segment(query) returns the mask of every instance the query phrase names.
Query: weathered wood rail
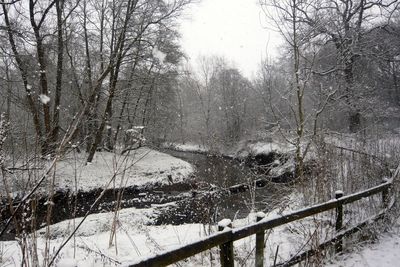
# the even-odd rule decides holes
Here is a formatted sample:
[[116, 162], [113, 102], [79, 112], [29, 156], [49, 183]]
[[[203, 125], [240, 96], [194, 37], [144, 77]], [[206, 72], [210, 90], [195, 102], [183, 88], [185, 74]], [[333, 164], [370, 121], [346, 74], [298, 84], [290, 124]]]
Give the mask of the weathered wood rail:
[[[371, 220], [371, 218], [358, 224], [348, 229], [343, 229], [343, 205], [348, 204], [382, 192], [382, 210], [372, 219], [377, 219], [384, 216], [389, 204], [389, 191], [393, 181], [384, 180], [381, 184], [366, 190], [355, 193], [347, 196], [343, 196], [343, 192], [337, 191], [334, 199], [320, 204], [315, 205], [273, 218], [267, 219], [258, 214], [257, 222], [240, 228], [232, 229], [230, 224], [225, 222], [219, 225], [220, 232], [214, 234], [194, 242], [172, 250], [160, 252], [159, 254], [136, 263], [125, 265], [130, 267], [157, 266], [164, 266], [175, 263], [215, 247], [220, 246], [220, 256], [221, 266], [234, 266], [233, 251], [233, 242], [252, 235], [256, 235], [256, 261], [255, 266], [260, 267], [264, 265], [264, 231], [301, 219], [334, 209], [336, 210], [336, 222], [335, 227], [337, 234], [331, 239], [326, 241], [320, 245], [319, 249], [323, 249], [334, 243], [336, 252], [340, 252], [343, 247], [343, 238], [349, 234], [356, 232], [363, 226], [367, 225]], [[282, 264], [275, 265], [278, 266], [290, 266], [301, 261], [316, 253], [311, 250], [302, 253]]]

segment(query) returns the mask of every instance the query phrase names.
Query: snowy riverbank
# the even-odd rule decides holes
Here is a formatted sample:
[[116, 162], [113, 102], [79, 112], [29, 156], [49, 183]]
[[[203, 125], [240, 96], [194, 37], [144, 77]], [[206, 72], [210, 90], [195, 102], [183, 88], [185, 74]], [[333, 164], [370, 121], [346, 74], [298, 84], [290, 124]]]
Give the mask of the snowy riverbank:
[[[90, 215], [60, 253], [57, 259], [57, 266], [113, 266], [129, 262], [136, 262], [162, 251], [171, 249], [200, 239], [216, 231], [216, 225], [191, 224], [175, 225], [164, 225], [158, 226], [148, 225], [156, 214], [156, 208], [142, 209], [129, 208], [120, 210], [118, 214], [117, 230], [111, 245], [110, 241], [111, 231], [114, 214], [113, 212]], [[273, 252], [279, 244], [280, 258], [288, 257], [301, 243], [293, 240], [302, 240], [293, 235], [291, 224], [276, 229], [269, 233], [266, 252], [267, 259], [273, 256]], [[50, 227], [51, 236], [49, 242], [50, 250], [53, 254], [73, 231], [82, 218], [78, 218], [58, 223]], [[2, 251], [1, 264], [5, 266], [21, 265], [22, 257], [17, 241], [1, 242]], [[254, 246], [254, 237], [235, 242], [238, 258], [242, 258], [252, 262], [252, 254]], [[211, 260], [209, 253], [198, 255], [187, 260], [184, 266], [209, 266], [212, 260], [215, 265], [218, 261], [218, 249], [214, 248]], [[33, 234], [26, 237], [36, 244], [40, 263], [43, 259], [41, 253], [45, 251], [46, 241], [46, 227], [36, 231], [36, 238]], [[273, 217], [282, 212], [293, 209], [293, 196], [287, 198], [287, 202], [282, 205], [281, 210], [276, 209], [267, 216]], [[248, 217], [233, 221], [233, 227], [240, 227], [255, 221], [255, 213], [250, 213]]]
[[56, 181], [57, 187], [73, 189], [76, 181], [78, 190], [87, 191], [96, 188], [104, 188], [111, 180], [111, 185], [118, 187], [122, 187], [157, 184], [162, 185], [181, 182], [188, 178], [194, 171], [194, 167], [190, 164], [182, 160], [146, 147], [143, 147], [136, 150], [131, 151], [127, 154], [122, 155], [106, 152], [97, 152], [92, 163], [86, 164], [84, 153], [71, 155], [57, 164], [57, 177]]

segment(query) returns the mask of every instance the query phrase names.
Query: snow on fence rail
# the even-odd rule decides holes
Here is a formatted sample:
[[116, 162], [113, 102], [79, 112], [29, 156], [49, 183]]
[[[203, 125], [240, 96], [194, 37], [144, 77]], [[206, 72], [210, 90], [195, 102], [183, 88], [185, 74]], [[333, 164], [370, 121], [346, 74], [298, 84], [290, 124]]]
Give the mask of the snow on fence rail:
[[[165, 266], [185, 259], [217, 246], [220, 246], [220, 256], [221, 266], [226, 267], [234, 266], [233, 249], [233, 242], [246, 237], [256, 234], [256, 266], [259, 267], [263, 266], [264, 260], [264, 231], [295, 221], [333, 209], [336, 209], [336, 227], [337, 234], [331, 239], [321, 244], [318, 249], [324, 249], [331, 244], [335, 244], [336, 253], [342, 251], [342, 238], [359, 230], [369, 222], [380, 218], [384, 215], [389, 205], [389, 190], [393, 181], [384, 180], [380, 185], [347, 196], [343, 196], [343, 192], [339, 191], [335, 192], [335, 199], [308, 207], [286, 214], [272, 218], [263, 218], [261, 213], [257, 214], [257, 222], [240, 228], [232, 229], [231, 224], [225, 219], [219, 226], [220, 232], [209, 236], [202, 239], [175, 249], [169, 250], [136, 263], [125, 265], [130, 267], [149, 266]], [[373, 217], [358, 224], [346, 230], [342, 229], [343, 217], [343, 205], [374, 195], [382, 192], [382, 202], [384, 210]], [[290, 266], [301, 261], [315, 253], [315, 250], [309, 250], [291, 259], [283, 264], [279, 264], [276, 266]]]

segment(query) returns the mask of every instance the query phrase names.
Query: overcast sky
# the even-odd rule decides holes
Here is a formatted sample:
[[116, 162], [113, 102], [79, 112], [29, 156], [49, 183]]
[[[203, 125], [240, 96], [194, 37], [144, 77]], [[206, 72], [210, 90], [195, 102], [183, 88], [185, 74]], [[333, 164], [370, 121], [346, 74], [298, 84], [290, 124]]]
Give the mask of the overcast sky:
[[267, 29], [265, 19], [257, 0], [202, 0], [201, 4], [195, 4], [187, 13], [181, 25], [182, 41], [183, 48], [191, 59], [192, 64], [195, 62], [198, 55], [218, 55], [223, 56], [232, 61], [241, 70], [243, 74], [250, 78], [256, 71], [262, 57], [276, 54], [277, 48], [281, 41], [279, 35], [275, 32]]

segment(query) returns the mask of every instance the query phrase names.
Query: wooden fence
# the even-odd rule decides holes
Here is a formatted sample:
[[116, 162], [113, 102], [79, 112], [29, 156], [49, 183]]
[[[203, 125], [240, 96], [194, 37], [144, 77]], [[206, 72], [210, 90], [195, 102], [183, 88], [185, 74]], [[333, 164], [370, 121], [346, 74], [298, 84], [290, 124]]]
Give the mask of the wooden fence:
[[343, 217], [343, 205], [380, 193], [382, 193], [382, 200], [383, 210], [371, 219], [375, 220], [383, 217], [388, 207], [389, 201], [389, 192], [392, 182], [385, 179], [382, 184], [360, 192], [346, 196], [340, 191], [336, 192], [335, 199], [280, 216], [270, 219], [263, 218], [260, 216], [257, 217], [257, 222], [240, 228], [232, 229], [230, 223], [219, 224], [219, 228], [220, 232], [206, 237], [197, 241], [169, 251], [164, 251], [159, 254], [137, 263], [127, 266], [131, 267], [148, 266], [164, 266], [175, 263], [215, 247], [219, 246], [220, 250], [220, 261], [222, 267], [234, 266], [233, 243], [235, 241], [256, 234], [255, 265], [259, 267], [263, 266], [264, 260], [264, 235], [265, 231], [276, 227], [330, 210], [336, 209], [336, 222], [335, 226], [337, 233], [333, 238], [324, 242], [316, 249], [312, 249], [296, 256], [281, 264], [275, 266], [290, 266], [299, 262], [314, 254], [319, 250], [334, 244], [336, 252], [340, 252], [343, 247], [343, 237], [355, 232], [370, 223], [371, 218], [358, 224], [348, 229], [342, 229]]

